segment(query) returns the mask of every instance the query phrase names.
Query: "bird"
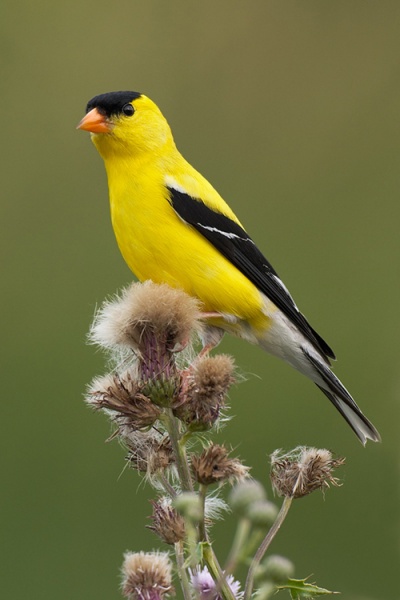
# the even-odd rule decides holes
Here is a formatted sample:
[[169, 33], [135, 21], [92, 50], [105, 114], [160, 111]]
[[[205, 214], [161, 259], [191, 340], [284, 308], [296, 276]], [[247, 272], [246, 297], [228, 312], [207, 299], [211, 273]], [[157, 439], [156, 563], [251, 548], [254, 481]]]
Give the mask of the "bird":
[[348, 391], [331, 369], [330, 359], [336, 359], [333, 350], [312, 327], [299, 309], [281, 278], [256, 245], [232, 210], [210, 183], [186, 161], [176, 146], [170, 126], [155, 102], [141, 92], [117, 91], [96, 95], [87, 103], [86, 113], [77, 128], [91, 133], [91, 139], [104, 161], [108, 182], [112, 224], [120, 251], [129, 267], [140, 281], [150, 280], [181, 289], [200, 301], [207, 323], [202, 344], [208, 348], [217, 345], [225, 332], [238, 336], [286, 362], [315, 383], [349, 424], [364, 446], [368, 440], [381, 441], [378, 431], [362, 412]]

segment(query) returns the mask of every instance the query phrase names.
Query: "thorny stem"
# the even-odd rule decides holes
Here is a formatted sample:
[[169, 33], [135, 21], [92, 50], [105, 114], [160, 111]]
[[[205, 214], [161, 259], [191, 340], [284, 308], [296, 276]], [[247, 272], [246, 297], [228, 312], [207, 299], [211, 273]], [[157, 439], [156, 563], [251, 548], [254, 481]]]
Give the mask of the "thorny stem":
[[199, 496], [201, 500], [202, 516], [199, 525], [199, 537], [203, 552], [203, 557], [211, 574], [217, 585], [217, 589], [219, 589], [224, 600], [235, 600], [235, 598], [230, 587], [227, 582], [226, 576], [221, 567], [215, 554], [211, 544], [208, 539], [207, 531], [205, 525], [205, 505], [207, 486], [205, 485], [200, 485]]
[[226, 561], [224, 572], [228, 574], [233, 573], [237, 567], [244, 546], [248, 538], [250, 532], [251, 526], [250, 520], [246, 518], [243, 518], [239, 520], [236, 530], [235, 535], [229, 555]]
[[165, 425], [169, 435], [173, 448], [178, 472], [183, 491], [193, 491], [193, 485], [190, 473], [189, 466], [186, 454], [186, 449], [184, 444], [181, 444], [178, 420], [174, 416], [171, 409], [166, 409], [165, 414], [166, 418], [165, 421]]
[[294, 497], [286, 496], [283, 501], [281, 508], [274, 523], [268, 532], [266, 536], [260, 545], [253, 559], [248, 572], [244, 594], [244, 600], [250, 600], [253, 590], [255, 573], [265, 553], [284, 521], [287, 515]]
[[176, 557], [177, 569], [178, 576], [180, 581], [183, 594], [185, 600], [192, 600], [192, 595], [186, 570], [184, 565], [185, 561], [184, 556], [183, 542], [181, 541], [174, 544]]

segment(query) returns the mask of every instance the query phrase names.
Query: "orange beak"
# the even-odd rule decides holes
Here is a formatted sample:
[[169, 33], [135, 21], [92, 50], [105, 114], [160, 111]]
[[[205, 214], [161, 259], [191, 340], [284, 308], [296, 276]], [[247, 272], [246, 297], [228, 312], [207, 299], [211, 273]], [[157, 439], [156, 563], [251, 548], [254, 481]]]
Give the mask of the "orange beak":
[[80, 122], [76, 128], [79, 129], [92, 132], [93, 133], [110, 133], [112, 130], [112, 124], [107, 120], [106, 116], [100, 113], [96, 107], [88, 113], [85, 116]]

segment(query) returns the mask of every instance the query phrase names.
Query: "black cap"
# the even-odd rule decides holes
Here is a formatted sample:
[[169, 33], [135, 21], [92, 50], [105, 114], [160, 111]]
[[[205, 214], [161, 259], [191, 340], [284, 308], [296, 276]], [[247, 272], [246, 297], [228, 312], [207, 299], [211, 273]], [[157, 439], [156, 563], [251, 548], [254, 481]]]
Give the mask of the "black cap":
[[92, 98], [88, 103], [86, 109], [86, 113], [95, 108], [97, 108], [101, 114], [103, 114], [108, 117], [122, 113], [122, 107], [140, 97], [141, 93], [130, 91], [119, 91], [117, 92], [112, 92], [98, 95]]

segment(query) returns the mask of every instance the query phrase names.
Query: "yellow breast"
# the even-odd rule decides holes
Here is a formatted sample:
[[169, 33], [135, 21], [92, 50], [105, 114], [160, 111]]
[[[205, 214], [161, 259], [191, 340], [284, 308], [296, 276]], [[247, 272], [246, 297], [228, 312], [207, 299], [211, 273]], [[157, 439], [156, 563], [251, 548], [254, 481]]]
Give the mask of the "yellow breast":
[[[165, 183], [165, 165], [161, 162], [156, 165], [138, 161], [127, 166], [125, 173], [121, 173], [120, 161], [117, 168], [112, 161], [108, 161], [107, 170], [109, 183], [112, 223], [120, 250], [129, 267], [140, 280], [150, 279], [157, 283], [163, 283], [184, 289], [187, 293], [200, 299], [205, 311], [218, 312], [233, 315], [246, 322], [256, 330], [268, 328], [269, 320], [263, 311], [263, 299], [256, 287], [226, 259], [198, 232], [179, 218], [168, 201]], [[204, 185], [201, 177], [193, 169], [191, 176], [193, 188]], [[189, 192], [196, 195], [201, 189]], [[185, 167], [187, 186], [187, 162]]]

